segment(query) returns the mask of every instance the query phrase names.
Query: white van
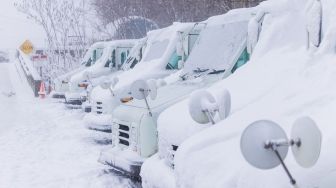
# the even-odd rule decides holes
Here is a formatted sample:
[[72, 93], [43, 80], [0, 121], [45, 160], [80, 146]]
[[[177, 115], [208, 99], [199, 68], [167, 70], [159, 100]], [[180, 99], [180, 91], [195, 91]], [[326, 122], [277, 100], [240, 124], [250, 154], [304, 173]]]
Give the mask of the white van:
[[168, 85], [158, 89], [156, 100], [148, 99], [149, 110], [144, 101], [135, 99], [116, 108], [113, 113], [113, 121], [112, 138], [113, 148], [103, 157], [104, 162], [135, 177], [139, 176], [141, 166], [145, 159], [156, 153], [158, 149], [157, 126], [157, 120], [161, 112], [176, 103], [186, 98], [195, 90], [208, 87], [214, 83], [227, 77], [233, 73], [250, 59], [247, 50], [247, 30], [250, 14], [246, 14], [245, 16], [239, 19], [237, 17], [234, 21], [225, 16], [220, 16], [211, 18], [205, 22], [206, 26], [201, 33], [187, 62], [183, 70], [165, 79]]
[[106, 43], [107, 42], [97, 42], [90, 46], [83, 59], [80, 67], [67, 73], [56, 78], [54, 82], [54, 90], [51, 94], [52, 99], [53, 98], [60, 98], [64, 99], [65, 97], [65, 92], [69, 92], [69, 82], [71, 77], [77, 73], [94, 64], [95, 64], [98, 59], [102, 56]]
[[[174, 180], [174, 156], [179, 146], [184, 140], [208, 126], [188, 126], [194, 121], [188, 112], [188, 100], [186, 99], [171, 106], [161, 113], [157, 126], [158, 142], [158, 154], [151, 157], [146, 161], [141, 171], [142, 182], [144, 187], [160, 187], [164, 185], [163, 187], [175, 187], [171, 180]], [[224, 30], [226, 24], [230, 25], [244, 20], [247, 25], [253, 14], [253, 9], [243, 9], [241, 10], [234, 10], [224, 15], [210, 18], [208, 27], [210, 27], [210, 21], [213, 21], [214, 27], [222, 25]], [[243, 31], [236, 28], [235, 31], [231, 37], [233, 43], [228, 43], [228, 46], [222, 48], [221, 52], [229, 51], [234, 52], [234, 50], [241, 51], [242, 48], [238, 46], [236, 41], [238, 33]], [[232, 67], [231, 72], [236, 71], [245, 61], [241, 61], [244, 56], [248, 57], [250, 55], [247, 51], [247, 26], [246, 24], [244, 50], [240, 58], [236, 63], [236, 65]], [[152, 173], [157, 171], [155, 170], [161, 170], [172, 176], [167, 177], [167, 181], [163, 180], [161, 185], [156, 185], [158, 177]], [[180, 119], [176, 119], [177, 116], [181, 116], [181, 114], [174, 114], [174, 112], [181, 112], [181, 109], [188, 116]], [[213, 30], [214, 34], [212, 36], [216, 38], [219, 37], [222, 32], [215, 34], [215, 30]], [[156, 167], [160, 169], [153, 169]], [[167, 122], [168, 120], [172, 121]]]
[[133, 47], [136, 44], [137, 40], [118, 40], [112, 41], [107, 43], [105, 48], [100, 59], [93, 65], [77, 73], [71, 77], [69, 84], [69, 92], [66, 93], [66, 106], [70, 108], [81, 108], [82, 103], [86, 100], [87, 92], [86, 90], [89, 85], [99, 84], [99, 80], [98, 78], [102, 76], [107, 75], [120, 69], [125, 61], [130, 51]]
[[[171, 26], [158, 30], [150, 31], [147, 36], [147, 46], [143, 58], [133, 69], [123, 72], [117, 76], [119, 81], [113, 88], [109, 88], [114, 92], [104, 89], [100, 85], [94, 88], [91, 93], [91, 101], [93, 105], [91, 114], [86, 119], [86, 123], [89, 129], [98, 130], [109, 132], [111, 131], [112, 119], [112, 112], [114, 108], [121, 104], [121, 99], [130, 97], [130, 87], [133, 82], [139, 79], [143, 79], [145, 80], [155, 78], [163, 78], [176, 72], [182, 65], [191, 51], [191, 48], [182, 49], [182, 42], [187, 41], [185, 38], [193, 29], [195, 25], [194, 23], [175, 23]], [[116, 75], [111, 75], [110, 78], [111, 79]], [[193, 44], [191, 40], [189, 44]], [[186, 44], [186, 47], [191, 46]]]

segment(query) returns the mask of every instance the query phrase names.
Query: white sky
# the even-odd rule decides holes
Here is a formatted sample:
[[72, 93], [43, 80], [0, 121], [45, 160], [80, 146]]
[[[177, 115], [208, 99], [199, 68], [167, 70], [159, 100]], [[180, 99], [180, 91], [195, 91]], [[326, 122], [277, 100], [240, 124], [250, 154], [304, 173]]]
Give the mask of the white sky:
[[14, 0], [1, 0], [0, 3], [0, 49], [10, 49], [17, 48], [27, 39], [31, 40], [35, 46], [40, 46], [38, 47], [44, 46], [45, 39], [43, 31], [40, 26], [36, 24], [32, 21], [27, 19], [25, 15], [17, 11], [14, 5]]

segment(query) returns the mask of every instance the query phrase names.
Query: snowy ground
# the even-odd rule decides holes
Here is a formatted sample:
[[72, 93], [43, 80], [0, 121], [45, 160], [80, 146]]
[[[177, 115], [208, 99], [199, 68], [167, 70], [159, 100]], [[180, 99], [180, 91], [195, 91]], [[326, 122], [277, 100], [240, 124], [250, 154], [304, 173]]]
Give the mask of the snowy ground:
[[[112, 173], [106, 173], [106, 167], [97, 162], [101, 149], [108, 146], [98, 145], [93, 141], [92, 136], [93, 132], [88, 130], [83, 126], [82, 119], [83, 114], [78, 111], [74, 111], [66, 110], [61, 103], [56, 103], [50, 99], [42, 100], [33, 98], [31, 91], [19, 69], [16, 68], [15, 63], [7, 63], [5, 64], [0, 64], [0, 149], [0, 187], [32, 187], [36, 188], [41, 187], [107, 187], [137, 187], [138, 185], [127, 179]], [[17, 93], [10, 97], [8, 95], [10, 91]]]

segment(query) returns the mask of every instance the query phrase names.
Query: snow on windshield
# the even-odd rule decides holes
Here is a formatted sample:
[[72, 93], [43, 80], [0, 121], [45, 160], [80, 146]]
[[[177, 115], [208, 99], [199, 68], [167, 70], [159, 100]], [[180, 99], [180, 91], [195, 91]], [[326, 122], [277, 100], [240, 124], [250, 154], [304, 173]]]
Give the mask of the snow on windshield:
[[154, 41], [150, 46], [149, 52], [148, 53], [145, 58], [145, 61], [151, 61], [162, 57], [168, 46], [170, 40], [166, 39], [162, 41]]
[[186, 63], [185, 68], [188, 72], [199, 68], [202, 69], [209, 69], [222, 70], [226, 68], [228, 64], [232, 64], [232, 61], [236, 58], [237, 54], [241, 49], [244, 42], [245, 44], [247, 33], [247, 21], [241, 21], [239, 22], [229, 23], [221, 25], [217, 25], [208, 27], [202, 31], [199, 40], [197, 41], [192, 53]]

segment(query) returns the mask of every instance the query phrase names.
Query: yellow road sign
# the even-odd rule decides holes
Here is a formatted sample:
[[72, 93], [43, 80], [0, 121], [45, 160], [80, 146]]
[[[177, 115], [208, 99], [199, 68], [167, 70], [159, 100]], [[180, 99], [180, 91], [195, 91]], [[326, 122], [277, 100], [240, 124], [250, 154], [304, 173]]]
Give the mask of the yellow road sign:
[[32, 43], [28, 40], [27, 40], [20, 46], [20, 50], [26, 54], [27, 55], [31, 54], [33, 52], [34, 48]]

